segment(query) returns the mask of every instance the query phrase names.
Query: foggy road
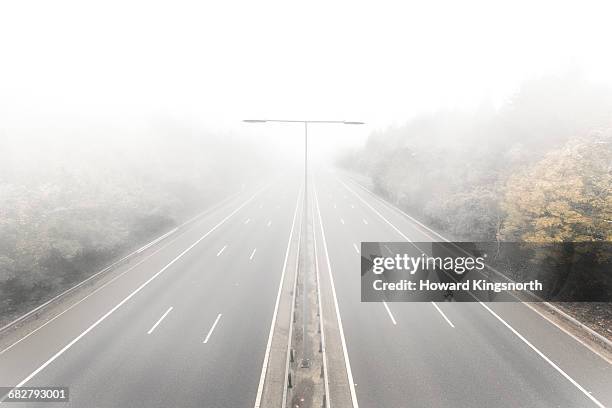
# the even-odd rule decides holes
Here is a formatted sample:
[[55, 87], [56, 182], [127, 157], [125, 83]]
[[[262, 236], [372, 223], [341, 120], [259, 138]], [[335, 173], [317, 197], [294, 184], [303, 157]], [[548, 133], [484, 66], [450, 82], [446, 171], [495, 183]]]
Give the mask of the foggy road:
[[[183, 230], [155, 244], [125, 267], [125, 272], [20, 341], [0, 351], [0, 386], [69, 386], [69, 404], [44, 403], [39, 406], [104, 407], [124, 406], [137, 407], [252, 407], [255, 401], [277, 295], [293, 231], [299, 221], [300, 193], [299, 178], [285, 176], [258, 190], [249, 188], [208, 213]], [[364, 407], [587, 407], [612, 405], [612, 372], [610, 364], [523, 304], [436, 303], [360, 303], [360, 241], [437, 241], [436, 234], [408, 218], [341, 173], [315, 173], [312, 194], [318, 265], [322, 273], [323, 296], [332, 292], [341, 316], [345, 362], [329, 367], [352, 378], [352, 404]], [[26, 406], [22, 404], [2, 403], [7, 406]], [[329, 325], [339, 316], [329, 316]]]
[[[360, 269], [360, 260], [356, 251], [361, 241], [403, 241], [428, 242], [441, 240], [435, 233], [411, 220], [351, 179], [334, 173], [318, 176], [316, 186], [323, 230], [327, 246], [318, 253], [328, 252], [346, 339], [348, 356], [352, 370], [356, 400], [361, 407], [518, 407], [583, 407], [612, 405], [612, 372], [610, 364], [521, 303], [437, 303], [360, 303], [360, 281], [354, 277]], [[528, 341], [528, 345], [504, 324], [509, 325]], [[538, 352], [551, 360], [547, 362]]]
[[612, 70], [610, 1], [319, 1], [121, 1], [33, 0], [0, 2], [0, 214], [0, 407], [42, 408], [612, 408]]
[[[131, 407], [203, 406], [218, 407], [253, 406], [285, 254], [296, 208], [298, 188], [286, 183], [277, 183], [254, 194], [250, 192], [241, 195], [199, 220], [182, 234], [151, 249], [130, 271], [27, 338], [0, 354], [0, 384], [15, 385], [30, 377], [27, 386], [62, 384], [70, 387], [70, 406]], [[106, 314], [146, 282], [150, 282], [109, 315]], [[63, 349], [63, 353], [45, 366], [55, 353]], [[86, 332], [97, 320], [99, 325]], [[40, 406], [54, 406], [52, 402]]]

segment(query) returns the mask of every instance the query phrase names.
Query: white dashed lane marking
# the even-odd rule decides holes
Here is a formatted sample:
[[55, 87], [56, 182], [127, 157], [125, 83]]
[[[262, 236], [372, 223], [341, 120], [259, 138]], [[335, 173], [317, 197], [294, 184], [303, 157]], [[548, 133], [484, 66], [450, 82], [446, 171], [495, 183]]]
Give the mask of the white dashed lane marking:
[[209, 331], [206, 337], [203, 342], [204, 344], [208, 343], [209, 340], [212, 334], [220, 319], [222, 315], [223, 314], [218, 314], [217, 317]]
[[173, 308], [174, 307], [170, 307], [159, 319], [151, 328], [147, 333], [147, 334], [151, 334], [162, 321], [170, 312]]

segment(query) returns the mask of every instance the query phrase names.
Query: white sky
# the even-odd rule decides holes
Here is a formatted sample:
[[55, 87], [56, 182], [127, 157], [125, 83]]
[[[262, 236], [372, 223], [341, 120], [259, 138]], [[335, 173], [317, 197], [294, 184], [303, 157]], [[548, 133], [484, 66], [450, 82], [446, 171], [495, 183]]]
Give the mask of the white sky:
[[341, 126], [313, 129], [313, 138], [340, 135], [340, 139], [363, 139], [370, 131], [401, 123], [418, 113], [443, 108], [470, 108], [487, 100], [499, 105], [525, 79], [579, 69], [587, 77], [612, 84], [612, 9], [603, 1], [444, 1], [396, 2], [372, 1], [164, 1], [5, 0], [0, 5], [0, 126], [83, 120], [132, 120], [164, 116], [200, 123], [207, 128], [232, 132], [290, 132], [286, 125], [241, 125], [240, 119], [258, 117], [363, 120], [369, 125], [361, 128]]

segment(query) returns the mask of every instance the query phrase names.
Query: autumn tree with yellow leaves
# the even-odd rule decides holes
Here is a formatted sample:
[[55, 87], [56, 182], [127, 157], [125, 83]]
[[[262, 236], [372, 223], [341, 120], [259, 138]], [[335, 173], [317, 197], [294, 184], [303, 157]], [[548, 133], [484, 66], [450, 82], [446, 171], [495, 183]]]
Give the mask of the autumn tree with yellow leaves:
[[509, 178], [502, 207], [506, 214], [500, 237], [505, 241], [561, 242], [612, 241], [612, 130], [608, 132], [595, 134], [588, 138], [570, 140], [560, 149], [551, 151], [540, 161]]

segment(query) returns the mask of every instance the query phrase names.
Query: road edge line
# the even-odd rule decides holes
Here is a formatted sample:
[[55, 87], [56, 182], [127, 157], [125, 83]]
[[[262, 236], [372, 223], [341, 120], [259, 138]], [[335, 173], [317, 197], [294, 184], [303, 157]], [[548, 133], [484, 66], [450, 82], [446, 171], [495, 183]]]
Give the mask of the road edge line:
[[326, 261], [328, 267], [328, 271], [333, 297], [335, 310], [340, 334], [348, 380], [350, 389], [352, 404], [354, 408], [358, 408], [359, 406], [357, 400], [353, 377], [349, 359], [343, 327], [340, 314], [339, 308], [331, 266], [330, 262], [329, 255], [319, 204], [316, 183], [313, 179], [313, 190], [316, 203], [318, 217], [320, 226]]
[[11, 321], [0, 328], [0, 334], [8, 330], [19, 323], [27, 319], [51, 304], [79, 288], [100, 275], [111, 270], [132, 257], [140, 253], [171, 235], [180, 229], [189, 224], [196, 221], [205, 215], [217, 209], [225, 203], [238, 196], [242, 192], [236, 192], [218, 202], [195, 216], [180, 224], [171, 230], [154, 239], [153, 240], [112, 263], [78, 283], [62, 292], [40, 305]]
[[[286, 408], [288, 389], [288, 376], [290, 369], [291, 348], [293, 332], [294, 320], [293, 318], [295, 310], [295, 306], [297, 290], [299, 261], [301, 254], [301, 248], [302, 230], [303, 222], [300, 222], [300, 226], [298, 232], [298, 238], [295, 267], [295, 273], [292, 294], [288, 335], [287, 336], [287, 347], [285, 361], [285, 370], [281, 408]], [[304, 209], [302, 209], [300, 221], [302, 221]]]
[[[323, 408], [329, 408], [332, 406], [331, 401], [331, 397], [329, 389], [329, 377], [327, 359], [326, 341], [323, 308], [323, 304], [321, 295], [320, 274], [320, 270], [318, 260], [317, 241], [316, 237], [317, 233], [316, 228], [314, 208], [314, 196], [313, 199], [312, 208], [313, 230], [313, 244], [315, 264], [315, 272], [317, 287], [317, 294], [319, 318], [319, 322], [321, 343], [322, 362], [324, 385], [324, 399]], [[313, 185], [313, 192], [314, 190], [314, 183]]]
[[[160, 270], [127, 296], [110, 310], [97, 320], [84, 331], [56, 353], [44, 363], [13, 388], [21, 387], [29, 381], [50, 364], [62, 355], [66, 351], [118, 309], [171, 266], [223, 224], [250, 202], [264, 190], [260, 190], [228, 215], [192, 244], [173, 259]], [[4, 399], [3, 397], [0, 401], [0, 405]]]
[[542, 352], [530, 342], [509, 324], [486, 305], [482, 302], [479, 302], [486, 310], [505, 326], [511, 331], [521, 340], [534, 351], [551, 366], [560, 374], [565, 378], [577, 388], [595, 404], [601, 408], [605, 408], [605, 406], [600, 402], [570, 376], [566, 373], [551, 360]]
[[[607, 350], [612, 350], [612, 342], [597, 332], [566, 313], [549, 302], [540, 302], [550, 313], [555, 314], [573, 326], [576, 330], [580, 330], [595, 343]], [[396, 206], [379, 196], [363, 185], [349, 176], [345, 176], [351, 181], [369, 194], [373, 198], [391, 210], [396, 211], [410, 220], [447, 242], [451, 242], [450, 240], [420, 222]], [[609, 359], [597, 350], [547, 316], [541, 311], [536, 309], [527, 302], [518, 302], [520, 303], [567, 335], [574, 340], [597, 356], [610, 364]], [[342, 184], [344, 184], [337, 175], [336, 177]], [[435, 238], [426, 233], [431, 239]]]
[[[542, 352], [538, 349], [516, 330], [502, 318], [493, 311], [487, 306], [483, 302], [479, 301], [478, 303], [497, 319], [522, 341], [526, 344], [542, 358], [546, 362], [584, 394], [600, 408], [606, 408], [602, 404], [571, 377], [567, 374]], [[345, 183], [338, 179], [346, 188], [364, 202], [365, 202], [356, 192], [348, 187]], [[382, 218], [386, 220], [389, 225], [393, 225], [381, 214], [377, 212]], [[398, 230], [397, 227], [393, 226], [394, 229]], [[365, 203], [371, 208], [372, 208], [369, 204]], [[402, 232], [401, 236], [405, 236]], [[441, 237], [446, 240], [444, 237], [440, 236]], [[556, 325], [557, 328], [560, 328]]]
[[302, 194], [301, 189], [298, 194], [296, 207], [294, 213], [289, 239], [286, 252], [280, 281], [270, 328], [266, 349], [262, 366], [262, 369], [258, 386], [254, 408], [260, 408], [261, 404], [261, 400], [263, 393], [264, 384], [267, 371], [270, 352], [276, 321], [285, 274], [295, 226], [295, 222], [300, 202], [300, 198]]

